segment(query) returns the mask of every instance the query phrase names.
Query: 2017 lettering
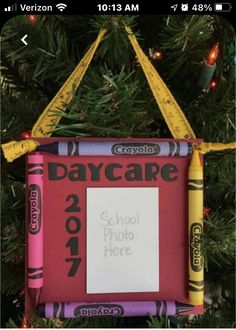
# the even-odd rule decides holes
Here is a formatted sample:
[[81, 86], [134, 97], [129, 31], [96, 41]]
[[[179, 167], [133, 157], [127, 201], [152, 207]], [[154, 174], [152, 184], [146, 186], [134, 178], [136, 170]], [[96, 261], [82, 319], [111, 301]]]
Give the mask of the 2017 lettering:
[[[70, 237], [66, 244], [66, 248], [70, 248], [70, 255], [73, 256], [69, 258], [65, 258], [66, 263], [67, 262], [72, 262], [71, 268], [70, 269], [67, 276], [71, 277], [75, 276], [79, 267], [81, 260], [81, 258], [77, 258], [73, 257], [75, 256], [79, 254], [79, 237], [77, 236], [73, 236], [71, 237]], [[71, 215], [66, 220], [65, 227], [68, 234], [74, 234], [72, 235], [78, 234], [81, 228], [81, 224], [80, 220], [77, 216]], [[73, 194], [66, 196], [66, 201], [72, 201], [68, 207], [65, 210], [66, 213], [76, 213], [80, 212], [81, 208], [79, 206], [79, 199], [78, 195]]]

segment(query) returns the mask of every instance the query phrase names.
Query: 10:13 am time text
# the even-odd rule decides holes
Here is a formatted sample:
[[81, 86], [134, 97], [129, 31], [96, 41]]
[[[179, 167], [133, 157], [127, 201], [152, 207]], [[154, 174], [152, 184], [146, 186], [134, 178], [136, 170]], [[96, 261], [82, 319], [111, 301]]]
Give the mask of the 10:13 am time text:
[[122, 12], [120, 11], [129, 12], [138, 12], [139, 10], [139, 4], [108, 4], [104, 3], [102, 4], [97, 4], [98, 11], [101, 12]]

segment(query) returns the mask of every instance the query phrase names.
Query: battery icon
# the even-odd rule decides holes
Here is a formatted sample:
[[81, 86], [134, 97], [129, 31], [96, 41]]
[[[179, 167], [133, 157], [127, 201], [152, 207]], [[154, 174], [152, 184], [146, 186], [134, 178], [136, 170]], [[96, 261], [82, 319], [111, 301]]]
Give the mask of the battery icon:
[[232, 7], [233, 6], [229, 3], [215, 3], [214, 6], [214, 10], [217, 12], [227, 12], [231, 11]]

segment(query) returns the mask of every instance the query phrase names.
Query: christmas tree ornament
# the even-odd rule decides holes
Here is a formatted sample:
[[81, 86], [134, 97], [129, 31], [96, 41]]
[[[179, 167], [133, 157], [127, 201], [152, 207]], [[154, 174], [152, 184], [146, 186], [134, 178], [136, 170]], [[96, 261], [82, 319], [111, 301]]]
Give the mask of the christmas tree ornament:
[[[188, 220], [185, 199], [181, 197], [187, 192], [187, 186], [183, 184], [193, 151], [192, 144], [200, 141], [195, 139], [195, 134], [172, 94], [140, 47], [130, 28], [126, 27], [126, 31], [158, 105], [175, 139], [188, 139], [188, 141], [147, 139], [143, 140], [99, 139], [62, 140], [58, 139], [52, 143], [50, 137], [53, 128], [60, 121], [60, 115], [51, 114], [53, 108], [65, 111], [65, 106], [71, 99], [71, 90], [76, 78], [77, 87], [84, 74], [105, 31], [101, 30], [98, 38], [80, 63], [45, 110], [33, 128], [32, 134], [39, 142], [41, 136], [45, 138], [36, 153], [28, 155], [28, 185], [27, 190], [28, 216], [27, 227], [32, 239], [28, 240], [27, 250], [32, 252], [32, 259], [28, 258], [28, 279], [35, 281], [29, 285], [27, 290], [34, 288], [38, 290], [37, 299], [29, 299], [26, 294], [26, 303], [33, 307], [37, 306], [42, 294], [45, 302], [53, 302], [53, 305], [47, 305], [47, 316], [51, 306], [60, 318], [63, 314], [63, 301], [87, 301], [87, 306], [83, 303], [65, 312], [64, 316], [69, 317], [68, 311], [74, 315], [94, 316], [99, 315], [128, 316], [157, 314], [161, 311], [156, 307], [159, 303], [165, 309], [160, 314], [176, 313], [176, 309], [168, 313], [168, 305], [179, 306], [179, 303], [189, 305], [189, 298], [186, 289], [186, 277], [187, 259], [185, 258], [189, 243], [185, 233]], [[196, 298], [192, 298], [193, 304], [198, 306], [187, 306], [193, 313], [203, 313], [201, 294]], [[161, 231], [165, 225], [173, 242], [167, 247], [164, 240], [160, 242], [159, 233], [159, 221]], [[174, 214], [163, 214], [167, 206], [160, 201], [167, 201], [164, 195], [170, 198], [171, 190]], [[47, 276], [50, 289], [45, 291], [42, 281], [42, 276]], [[56, 252], [41, 254], [39, 259], [36, 253], [43, 245], [46, 251]], [[51, 217], [57, 218], [59, 223], [65, 225], [55, 227]], [[159, 297], [169, 297], [171, 291], [173, 301], [164, 301]], [[138, 258], [132, 256], [144, 256], [141, 269]], [[42, 225], [50, 240], [41, 235]], [[195, 274], [191, 281], [204, 281]], [[179, 248], [179, 241], [185, 241], [184, 250]], [[175, 228], [171, 224], [174, 216], [178, 224]], [[75, 278], [79, 278], [79, 285], [75, 291]], [[49, 204], [47, 196], [56, 196]], [[179, 270], [174, 273], [168, 271], [171, 267]], [[48, 271], [42, 275], [45, 264]], [[149, 226], [143, 220], [149, 218]], [[175, 258], [169, 258], [175, 250]], [[95, 306], [96, 300], [102, 302]], [[113, 299], [122, 303], [115, 304]], [[161, 51], [156, 57], [162, 57]], [[36, 182], [30, 182], [32, 176]], [[194, 181], [192, 190], [196, 190]], [[133, 277], [138, 271], [139, 277]], [[203, 282], [199, 290], [203, 291]], [[194, 231], [191, 237], [195, 240]], [[35, 164], [31, 163], [35, 156]], [[78, 183], [80, 188], [75, 190]], [[170, 190], [171, 184], [174, 189]]]
[[[183, 312], [203, 313], [200, 292], [197, 299], [193, 299], [193, 305], [188, 300], [188, 294], [185, 290], [187, 262], [186, 251], [189, 245], [185, 230], [188, 219], [186, 210], [187, 206], [183, 197], [188, 190], [184, 180], [186, 176], [190, 158], [193, 154], [192, 143], [198, 140], [185, 141], [154, 139], [85, 139], [57, 139], [51, 144], [51, 138], [46, 138], [34, 154], [27, 155], [28, 176], [27, 189], [28, 218], [26, 222], [31, 236], [28, 240], [27, 249], [32, 258], [28, 257], [28, 281], [27, 294], [30, 288], [40, 288], [36, 303], [26, 295], [26, 302], [37, 310], [38, 301], [44, 299], [46, 309], [42, 316], [49, 317], [55, 315], [59, 317], [94, 316], [112, 315], [116, 317], [121, 316], [175, 315], [181, 304], [185, 304]], [[201, 194], [197, 189], [194, 175], [189, 183], [196, 196]], [[166, 247], [165, 240], [160, 239], [166, 230], [173, 243]], [[168, 199], [171, 199], [173, 208], [166, 213]], [[165, 301], [162, 297], [169, 297], [169, 291], [172, 295], [172, 301]], [[202, 281], [202, 277], [198, 280], [198, 274], [194, 274], [192, 281]], [[53, 215], [61, 225], [57, 227], [52, 220]], [[171, 267], [178, 269], [173, 273], [168, 271]], [[184, 242], [184, 249], [179, 248], [180, 242]], [[49, 203], [48, 196], [55, 196]], [[38, 255], [43, 246], [44, 254]], [[149, 218], [148, 226], [143, 219]], [[40, 235], [43, 226], [45, 235]], [[175, 227], [171, 224], [175, 216]], [[139, 261], [142, 255], [142, 268]], [[139, 277], [133, 277], [138, 271]], [[47, 290], [43, 287], [47, 282]], [[195, 240], [195, 235], [189, 236]], [[175, 258], [170, 257], [174, 252]], [[196, 211], [197, 201], [194, 205]]]
[[204, 62], [198, 81], [197, 85], [204, 90], [207, 90], [211, 81], [213, 76], [216, 69], [216, 61], [218, 57], [219, 49], [219, 43], [216, 43], [212, 48], [210, 52], [209, 53], [207, 61]]
[[31, 131], [29, 130], [25, 130], [27, 131], [23, 131], [20, 135], [20, 138], [25, 140], [31, 138]]

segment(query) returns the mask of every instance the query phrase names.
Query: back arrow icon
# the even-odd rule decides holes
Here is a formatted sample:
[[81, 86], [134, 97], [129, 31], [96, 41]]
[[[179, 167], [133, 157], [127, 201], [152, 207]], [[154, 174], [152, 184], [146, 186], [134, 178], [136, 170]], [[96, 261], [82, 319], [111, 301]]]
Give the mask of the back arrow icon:
[[29, 45], [28, 44], [25, 40], [28, 36], [27, 33], [25, 36], [21, 38], [21, 40], [25, 45]]

